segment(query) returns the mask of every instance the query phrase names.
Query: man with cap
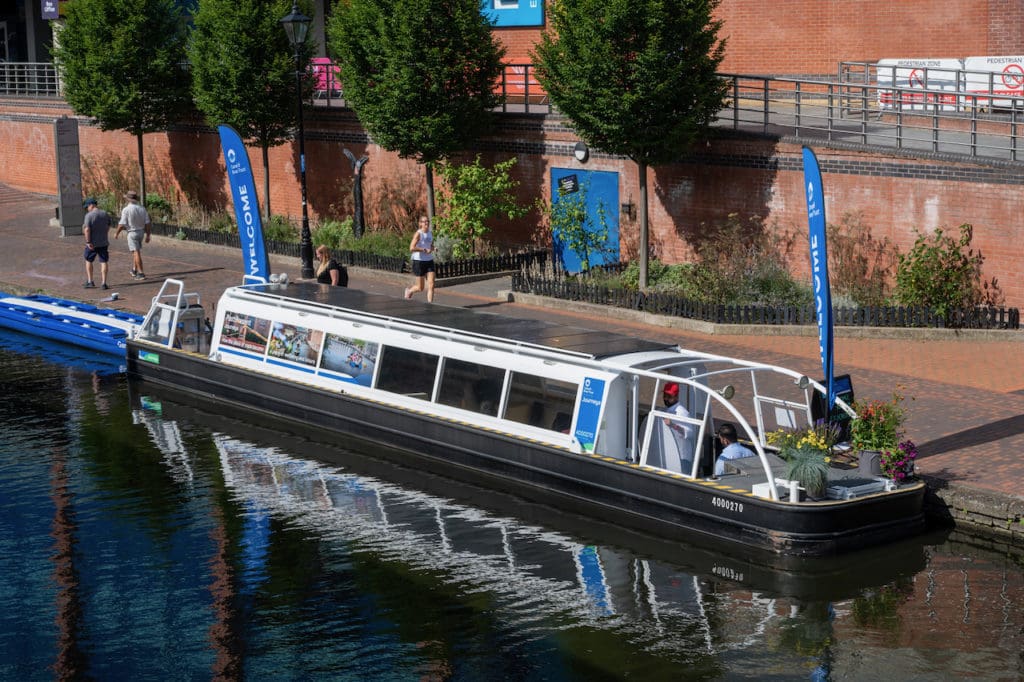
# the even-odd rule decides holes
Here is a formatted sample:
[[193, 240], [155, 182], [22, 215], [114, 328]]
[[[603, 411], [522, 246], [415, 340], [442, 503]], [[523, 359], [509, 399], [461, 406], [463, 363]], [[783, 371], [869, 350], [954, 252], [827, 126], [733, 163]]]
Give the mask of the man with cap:
[[83, 225], [83, 232], [85, 243], [84, 257], [87, 278], [84, 287], [89, 288], [95, 287], [93, 272], [93, 263], [98, 256], [100, 263], [101, 285], [104, 290], [110, 289], [107, 282], [109, 251], [109, 232], [111, 221], [109, 214], [105, 211], [99, 208], [95, 198], [90, 197], [83, 202], [86, 213]]
[[[693, 451], [692, 438], [694, 431], [692, 425], [675, 419], [663, 418], [664, 423], [673, 437], [680, 462], [679, 466], [682, 473], [690, 473], [693, 462]], [[690, 413], [679, 401], [680, 387], [678, 383], [668, 382], [663, 386], [663, 395], [664, 411], [677, 417], [690, 418]], [[675, 469], [671, 462], [665, 462], [666, 468]]]
[[133, 191], [128, 191], [124, 196], [129, 202], [122, 210], [118, 226], [114, 236], [116, 240], [122, 231], [127, 230], [128, 245], [133, 258], [133, 263], [130, 273], [133, 279], [145, 279], [141, 254], [143, 242], [150, 243], [151, 222], [147, 211], [139, 202], [139, 194]]

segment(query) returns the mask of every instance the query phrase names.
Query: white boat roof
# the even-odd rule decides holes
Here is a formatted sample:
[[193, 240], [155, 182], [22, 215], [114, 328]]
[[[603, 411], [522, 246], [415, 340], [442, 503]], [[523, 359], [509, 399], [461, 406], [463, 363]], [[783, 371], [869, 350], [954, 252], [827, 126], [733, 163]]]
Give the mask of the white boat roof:
[[225, 294], [244, 299], [250, 294], [271, 303], [273, 299], [285, 299], [300, 304], [322, 305], [344, 310], [359, 316], [379, 318], [382, 322], [391, 320], [444, 334], [456, 333], [478, 338], [487, 338], [502, 343], [522, 344], [547, 348], [599, 360], [627, 354], [679, 350], [676, 345], [605, 331], [587, 329], [538, 320], [516, 318], [464, 308], [433, 304], [366, 292], [358, 289], [299, 282], [282, 286], [274, 284], [249, 285], [228, 290]]

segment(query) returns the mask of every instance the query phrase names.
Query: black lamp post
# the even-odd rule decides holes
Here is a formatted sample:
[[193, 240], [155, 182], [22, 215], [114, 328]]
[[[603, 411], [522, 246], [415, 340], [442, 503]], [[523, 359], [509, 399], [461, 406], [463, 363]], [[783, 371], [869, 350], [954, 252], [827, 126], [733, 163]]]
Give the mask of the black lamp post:
[[304, 149], [304, 135], [302, 89], [301, 49], [304, 44], [312, 19], [300, 13], [296, 2], [294, 2], [290, 14], [280, 20], [293, 47], [296, 66], [296, 85], [301, 194], [302, 210], [302, 221], [300, 241], [301, 275], [303, 279], [312, 279], [314, 272], [312, 262], [312, 247], [308, 216], [307, 201], [306, 168]]

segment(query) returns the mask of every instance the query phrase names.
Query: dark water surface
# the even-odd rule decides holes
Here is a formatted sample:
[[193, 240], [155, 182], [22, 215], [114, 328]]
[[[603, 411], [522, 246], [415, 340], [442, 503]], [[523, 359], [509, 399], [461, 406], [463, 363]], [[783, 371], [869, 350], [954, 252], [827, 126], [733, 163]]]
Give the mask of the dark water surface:
[[255, 416], [216, 414], [146, 385], [130, 385], [103, 356], [78, 355], [0, 332], [0, 679], [195, 680], [219, 679], [280, 680], [921, 679], [1020, 679], [1024, 670], [1024, 574], [1019, 557], [1005, 557], [943, 532], [837, 560], [777, 563], [695, 544], [668, 543], [389, 462], [394, 453], [346, 449], [264, 427]]

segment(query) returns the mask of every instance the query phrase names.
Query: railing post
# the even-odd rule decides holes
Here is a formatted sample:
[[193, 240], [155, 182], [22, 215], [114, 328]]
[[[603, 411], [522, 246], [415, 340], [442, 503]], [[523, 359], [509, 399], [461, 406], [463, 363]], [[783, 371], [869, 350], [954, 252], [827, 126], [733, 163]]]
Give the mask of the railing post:
[[733, 84], [733, 114], [734, 130], [738, 130], [739, 126], [739, 76], [732, 76]]
[[769, 79], [764, 77], [762, 91], [763, 101], [763, 133], [767, 134], [770, 118], [769, 93]]
[[802, 92], [801, 88], [801, 84], [799, 81], [795, 83], [795, 136], [800, 137], [801, 111], [801, 96]]

